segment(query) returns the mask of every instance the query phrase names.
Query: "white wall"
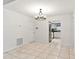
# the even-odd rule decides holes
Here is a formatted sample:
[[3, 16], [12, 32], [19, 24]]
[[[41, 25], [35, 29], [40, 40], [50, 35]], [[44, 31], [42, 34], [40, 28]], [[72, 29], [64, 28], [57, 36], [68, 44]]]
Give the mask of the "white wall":
[[[48, 42], [49, 35], [48, 31], [49, 31], [48, 25], [48, 21], [43, 20], [45, 21], [40, 21], [36, 20], [34, 24], [36, 24], [34, 26], [34, 30], [35, 34], [34, 32], [35, 41], [41, 42], [44, 43], [48, 43], [49, 41]], [[38, 29], [35, 28], [38, 27]]]
[[[70, 14], [65, 14], [53, 16], [48, 17], [46, 21], [42, 21], [42, 22], [39, 21], [35, 22], [35, 26], [34, 24], [35, 27], [33, 28], [38, 27], [37, 31], [35, 28], [34, 32], [35, 30], [35, 40], [41, 42], [41, 41], [46, 42], [50, 41], [49, 40], [49, 28], [48, 24], [49, 26], [49, 21], [54, 22], [60, 22], [61, 23], [61, 27], [60, 30], [61, 28], [61, 33], [57, 34], [57, 33], [55, 33], [55, 37], [57, 35], [57, 36], [61, 38], [62, 44], [62, 46], [69, 47], [74, 47], [74, 19], [73, 14], [69, 13]], [[60, 36], [58, 36], [58, 35], [59, 35]]]
[[61, 35], [62, 45], [68, 47], [74, 47], [74, 18], [73, 14], [64, 14], [62, 15], [58, 15], [50, 17], [49, 18], [50, 20], [49, 21], [53, 22], [53, 18], [55, 20], [57, 20], [61, 22]]
[[4, 25], [3, 23], [4, 27], [3, 26], [4, 30], [4, 41], [3, 39], [4, 43], [4, 52], [14, 48], [17, 47], [16, 44], [16, 42], [17, 44], [16, 39], [21, 38], [23, 38], [23, 44], [27, 43], [31, 41], [33, 41], [33, 27], [32, 18], [29, 17], [15, 12], [4, 8], [4, 16], [3, 14], [4, 18]]

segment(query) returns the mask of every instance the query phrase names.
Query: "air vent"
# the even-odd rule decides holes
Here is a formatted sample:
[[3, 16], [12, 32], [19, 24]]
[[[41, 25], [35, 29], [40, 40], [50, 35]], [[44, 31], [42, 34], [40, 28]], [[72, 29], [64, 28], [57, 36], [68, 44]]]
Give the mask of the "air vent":
[[23, 38], [18, 38], [17, 41], [17, 45], [22, 45], [23, 43]]

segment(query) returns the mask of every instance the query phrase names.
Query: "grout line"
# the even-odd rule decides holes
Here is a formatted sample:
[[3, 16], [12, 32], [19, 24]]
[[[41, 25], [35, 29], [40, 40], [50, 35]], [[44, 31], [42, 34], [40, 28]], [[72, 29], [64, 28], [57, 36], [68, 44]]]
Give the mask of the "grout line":
[[70, 59], [70, 47], [69, 49], [69, 59]]

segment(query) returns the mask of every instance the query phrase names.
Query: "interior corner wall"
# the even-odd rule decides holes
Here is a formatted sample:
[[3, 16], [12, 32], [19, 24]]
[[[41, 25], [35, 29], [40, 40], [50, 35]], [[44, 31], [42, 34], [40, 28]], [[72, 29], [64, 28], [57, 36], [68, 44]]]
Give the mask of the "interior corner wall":
[[4, 30], [2, 31], [4, 31], [3, 34], [3, 39], [4, 37], [3, 42], [4, 42], [3, 45], [3, 51], [5, 52], [9, 50], [17, 47], [17, 45], [15, 44], [17, 44], [16, 40], [19, 38], [23, 38], [23, 44], [25, 44], [29, 42], [33, 41], [33, 26], [32, 19], [29, 17], [16, 12], [9, 10], [4, 8], [3, 12], [3, 16], [4, 20], [2, 21], [4, 22], [3, 25]]
[[61, 33], [62, 37], [62, 45], [64, 46], [73, 48], [75, 44], [74, 45], [75, 37], [74, 39], [75, 35], [74, 34], [75, 30], [74, 32], [75, 26], [74, 28], [75, 25], [74, 24], [75, 22], [73, 14], [71, 14], [63, 16], [62, 23], [62, 35]]

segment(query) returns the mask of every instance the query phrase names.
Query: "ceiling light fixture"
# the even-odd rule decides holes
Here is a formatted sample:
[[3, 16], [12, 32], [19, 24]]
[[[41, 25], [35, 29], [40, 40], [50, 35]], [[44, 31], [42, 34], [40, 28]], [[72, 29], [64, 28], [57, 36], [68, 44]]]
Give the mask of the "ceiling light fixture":
[[39, 15], [35, 17], [35, 20], [46, 20], [46, 16], [43, 15], [42, 9], [40, 9], [39, 14]]

